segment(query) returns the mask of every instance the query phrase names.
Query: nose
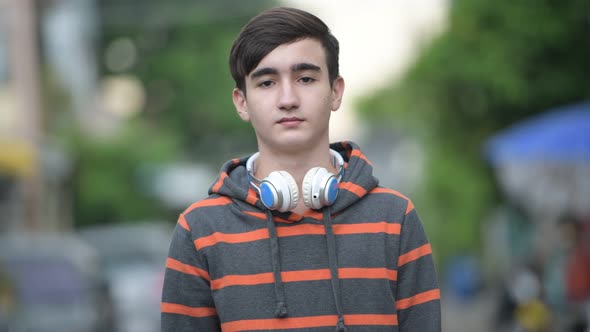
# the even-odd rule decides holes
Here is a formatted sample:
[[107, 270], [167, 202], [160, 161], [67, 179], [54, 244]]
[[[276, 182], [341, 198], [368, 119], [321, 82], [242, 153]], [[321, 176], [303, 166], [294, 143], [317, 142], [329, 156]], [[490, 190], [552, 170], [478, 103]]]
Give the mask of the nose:
[[299, 100], [297, 92], [295, 88], [292, 84], [288, 83], [283, 83], [281, 86], [279, 98], [278, 103], [278, 107], [283, 110], [289, 110], [297, 108], [299, 105]]

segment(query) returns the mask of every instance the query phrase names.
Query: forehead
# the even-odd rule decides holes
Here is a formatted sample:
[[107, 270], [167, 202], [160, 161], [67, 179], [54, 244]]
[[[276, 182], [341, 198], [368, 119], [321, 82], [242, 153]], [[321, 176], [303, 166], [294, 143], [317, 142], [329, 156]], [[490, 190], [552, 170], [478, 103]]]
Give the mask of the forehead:
[[250, 74], [255, 71], [262, 68], [272, 68], [281, 71], [287, 71], [296, 64], [305, 63], [313, 64], [321, 68], [322, 71], [327, 71], [326, 53], [324, 48], [320, 42], [315, 39], [307, 38], [295, 42], [281, 45], [277, 47], [263, 58]]

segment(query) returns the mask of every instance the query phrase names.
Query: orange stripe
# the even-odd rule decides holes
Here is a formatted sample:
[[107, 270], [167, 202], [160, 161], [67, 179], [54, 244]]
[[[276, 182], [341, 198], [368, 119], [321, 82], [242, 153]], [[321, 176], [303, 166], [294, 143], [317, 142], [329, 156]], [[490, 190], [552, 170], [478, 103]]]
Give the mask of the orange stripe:
[[323, 225], [302, 224], [288, 227], [277, 227], [277, 235], [280, 237], [294, 236], [305, 235], [325, 235], [325, 230]]
[[221, 197], [214, 198], [210, 198], [202, 200], [193, 204], [187, 208], [183, 214], [186, 214], [194, 210], [203, 207], [218, 206], [225, 205], [233, 203], [232, 202], [231, 198], [225, 196], [221, 196]]
[[218, 232], [212, 234], [208, 236], [197, 239], [194, 242], [197, 249], [200, 250], [205, 247], [211, 246], [216, 244], [220, 242], [231, 243], [239, 243], [250, 242], [269, 238], [268, 231], [267, 229], [261, 229], [257, 230], [243, 233], [231, 234], [222, 233]]
[[[293, 222], [297, 222], [302, 220], [303, 218], [303, 216], [296, 213], [291, 213], [288, 218], [287, 221], [291, 223]], [[282, 220], [284, 219], [278, 218], [278, 220]]]
[[[266, 213], [258, 212], [246, 211], [242, 211], [243, 213], [257, 218], [266, 221], [267, 217]], [[273, 215], [273, 220], [277, 222], [285, 223], [289, 223], [290, 224], [294, 222], [292, 221], [297, 221], [301, 219], [300, 217], [298, 220], [289, 220], [282, 218], [274, 216]], [[291, 217], [288, 218], [291, 219]]]
[[376, 187], [369, 192], [372, 194], [386, 193], [390, 194], [409, 200], [408, 198], [399, 192], [388, 188], [378, 187]]
[[[324, 316], [319, 316], [297, 317], [277, 319], [264, 319], [242, 320], [225, 323], [221, 325], [223, 332], [258, 330], [277, 330], [284, 329], [307, 328], [330, 326], [336, 326], [338, 316], [334, 315], [326, 315]], [[357, 314], [359, 315], [344, 315], [345, 325], [353, 326], [354, 325], [375, 325], [394, 326], [398, 325], [397, 315]]]
[[375, 325], [394, 326], [398, 325], [398, 320], [397, 315], [393, 314], [358, 314], [354, 315], [344, 315], [345, 325]]
[[[273, 273], [270, 272], [264, 273], [248, 275], [230, 275], [211, 281], [211, 288], [215, 290], [230, 286], [244, 286], [264, 284], [269, 284], [274, 282], [274, 278]], [[330, 269], [322, 269], [320, 270], [311, 270], [293, 271], [281, 272], [282, 282], [312, 281], [310, 280], [326, 280], [330, 279]]]
[[363, 197], [367, 192], [364, 188], [354, 183], [350, 182], [343, 182], [339, 183], [339, 189], [343, 189], [349, 191], [353, 193], [359, 197]]
[[380, 233], [399, 235], [401, 230], [401, 225], [384, 222], [378, 222], [376, 223], [352, 224], [348, 225], [344, 225], [340, 224], [334, 226], [333, 224], [334, 234], [338, 235], [355, 234]]
[[392, 194], [396, 196], [400, 197], [408, 201], [408, 204], [405, 213], [406, 215], [415, 208], [412, 202], [409, 198], [397, 191], [391, 189], [379, 187], [373, 189], [370, 193], [373, 194], [385, 193]]
[[432, 253], [431, 246], [430, 244], [426, 244], [422, 246], [410, 251], [405, 254], [399, 256], [398, 259], [398, 267], [408, 263], [422, 257]]
[[266, 220], [266, 214], [261, 212], [243, 211], [242, 211], [243, 213], [254, 217], [262, 220]]
[[339, 278], [346, 279], [388, 279], [393, 281], [397, 280], [397, 271], [389, 269], [383, 268], [339, 268], [338, 271]]
[[313, 280], [327, 280], [331, 278], [330, 271], [329, 269], [319, 269], [315, 270], [311, 270], [293, 271], [282, 272], [281, 275], [283, 282], [312, 281]]
[[218, 192], [221, 187], [222, 186], [225, 179], [226, 177], [227, 179], [228, 175], [226, 172], [222, 172], [220, 175], [219, 179], [213, 187], [212, 190], [214, 192]]
[[269, 273], [265, 273], [246, 275], [229, 275], [218, 279], [212, 280], [211, 285], [211, 289], [215, 290], [230, 286], [240, 285], [238, 286], [254, 285], [274, 283], [274, 279], [273, 275], [270, 271]]
[[[223, 233], [217, 232], [212, 234], [195, 240], [195, 245], [198, 250], [221, 242], [228, 243], [240, 243], [251, 242], [269, 238], [268, 231], [265, 227], [258, 230], [248, 232], [233, 234]], [[400, 234], [400, 225], [383, 222], [376, 223], [355, 224], [347, 225], [334, 225], [334, 235], [364, 234], [377, 233], [395, 234]], [[323, 225], [301, 224], [300, 225], [277, 227], [277, 237], [283, 237], [309, 235], [325, 235], [325, 230]], [[254, 217], [264, 217], [254, 212], [243, 212]]]
[[372, 166], [374, 166], [373, 165], [363, 153], [359, 150], [353, 150], [351, 154], [351, 156], [355, 156], [363, 160], [368, 164]]
[[411, 200], [408, 200], [408, 204], [405, 212], [406, 215], [410, 213], [414, 208], [414, 206]]
[[434, 289], [432, 290], [420, 293], [408, 298], [399, 300], [396, 305], [398, 310], [403, 310], [411, 307], [415, 305], [421, 304], [430, 301], [440, 299], [440, 289]]
[[211, 307], [191, 307], [183, 305], [171, 303], [161, 302], [161, 309], [162, 313], [180, 314], [183, 315], [195, 317], [204, 317], [213, 316], [217, 315], [216, 309]]
[[197, 276], [205, 279], [209, 281], [210, 277], [208, 273], [204, 270], [198, 268], [181, 262], [177, 260], [171, 258], [167, 258], [166, 263], [166, 267], [180, 272]]
[[180, 226], [184, 228], [188, 231], [190, 231], [190, 227], [189, 227], [188, 223], [185, 218], [184, 214], [185, 213], [181, 214], [178, 220], [178, 224], [180, 224]]
[[[385, 222], [379, 222], [377, 223], [351, 224], [347, 225], [337, 224], [339, 225], [333, 225], [334, 233], [336, 235], [365, 234], [378, 233], [394, 234], [395, 235], [400, 234], [401, 226], [398, 224], [393, 224]], [[304, 224], [288, 227], [277, 227], [277, 236], [282, 237], [304, 235], [325, 235], [325, 230], [323, 225]]]
[[[401, 226], [400, 224], [393, 224], [385, 222], [380, 222], [376, 223], [368, 223], [344, 225], [341, 224], [333, 225], [334, 233], [336, 235], [365, 234], [374, 233], [400, 234]], [[277, 233], [279, 237], [306, 235], [325, 235], [325, 230], [323, 225], [304, 224], [288, 227], [277, 227]]]
[[[229, 275], [211, 281], [211, 288], [215, 290], [230, 286], [247, 286], [265, 284], [269, 284], [274, 282], [274, 278], [271, 272], [246, 275]], [[338, 268], [338, 275], [340, 279], [380, 279], [397, 280], [397, 271], [384, 268]], [[283, 282], [314, 281], [321, 280], [328, 280], [332, 277], [329, 269], [318, 269], [312, 270], [289, 271], [281, 272], [281, 277]]]
[[251, 187], [250, 187], [246, 198], [246, 202], [247, 202], [251, 205], [255, 205], [255, 204], [258, 200], [257, 192]]
[[325, 326], [335, 326], [337, 321], [337, 316], [331, 316], [299, 317], [293, 318], [271, 319], [263, 319], [241, 320], [226, 323], [222, 323], [221, 327], [224, 332], [256, 330], [274, 330], [294, 328], [307, 328]]
[[234, 158], [233, 160], [232, 158], [232, 162], [235, 166], [236, 165], [240, 162], [240, 159], [238, 158]]

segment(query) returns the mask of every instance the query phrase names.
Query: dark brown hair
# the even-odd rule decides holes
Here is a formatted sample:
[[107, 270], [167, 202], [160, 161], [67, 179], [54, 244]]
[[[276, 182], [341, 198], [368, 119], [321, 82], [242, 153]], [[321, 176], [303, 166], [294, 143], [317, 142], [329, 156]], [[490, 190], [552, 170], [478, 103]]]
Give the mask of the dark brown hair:
[[339, 76], [339, 44], [325, 23], [317, 17], [305, 11], [293, 8], [279, 7], [267, 10], [252, 18], [243, 28], [232, 45], [230, 53], [229, 63], [231, 74], [238, 88], [245, 92], [245, 77], [259, 64], [262, 59], [280, 45], [291, 43], [306, 38], [313, 38], [319, 40], [325, 50], [330, 84]]

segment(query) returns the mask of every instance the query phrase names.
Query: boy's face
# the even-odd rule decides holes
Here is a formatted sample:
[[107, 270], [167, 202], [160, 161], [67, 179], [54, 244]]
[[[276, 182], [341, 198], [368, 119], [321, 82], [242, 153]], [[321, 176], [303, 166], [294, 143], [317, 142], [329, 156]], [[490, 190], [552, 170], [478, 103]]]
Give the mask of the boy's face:
[[287, 151], [303, 150], [329, 140], [328, 127], [331, 113], [340, 107], [345, 82], [339, 77], [330, 85], [325, 51], [320, 42], [314, 39], [304, 39], [293, 43], [280, 45], [261, 60], [257, 67], [252, 70], [245, 79], [247, 96], [239, 89], [233, 90], [233, 102], [242, 120], [251, 122], [257, 137], [259, 149], [269, 149]]

